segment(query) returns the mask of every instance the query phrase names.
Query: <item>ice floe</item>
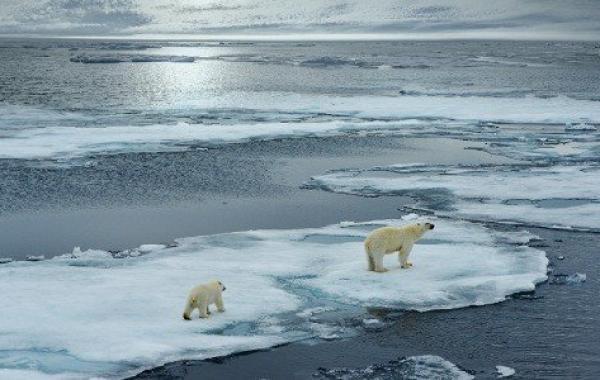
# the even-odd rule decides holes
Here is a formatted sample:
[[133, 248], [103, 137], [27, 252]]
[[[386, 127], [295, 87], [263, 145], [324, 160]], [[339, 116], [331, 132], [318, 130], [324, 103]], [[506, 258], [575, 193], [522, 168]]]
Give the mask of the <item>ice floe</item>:
[[[389, 272], [381, 274], [366, 271], [362, 241], [369, 231], [381, 225], [402, 223], [415, 219], [414, 214], [405, 220], [388, 220], [360, 223], [347, 222], [327, 227], [295, 230], [262, 230], [178, 239], [175, 247], [143, 246], [135, 250], [145, 254], [120, 258], [100, 250], [80, 251], [34, 263], [20, 261], [0, 266], [0, 307], [3, 313], [0, 328], [0, 366], [4, 371], [25, 370], [51, 375], [117, 376], [182, 358], [204, 358], [275, 345], [292, 340], [317, 336], [329, 340], [345, 335], [349, 329], [371, 323], [364, 306], [381, 306], [418, 310], [445, 309], [500, 302], [512, 293], [533, 290], [536, 284], [546, 279], [547, 260], [543, 251], [520, 245], [525, 233], [499, 233], [473, 223], [436, 220], [436, 233], [414, 247], [412, 259], [415, 265], [411, 270], [400, 270], [393, 256], [386, 257]], [[215, 313], [207, 320], [184, 321], [181, 316], [186, 294], [193, 285], [211, 278], [219, 278], [227, 287], [224, 297], [226, 313]], [[359, 317], [356, 322], [340, 326], [332, 313], [341, 312]]]
[[70, 61], [75, 63], [94, 64], [108, 64], [112, 63], [135, 62], [183, 62], [190, 63], [195, 61], [195, 57], [187, 56], [159, 55], [143, 55], [135, 54], [131, 55], [123, 54], [114, 54], [106, 55], [79, 55], [71, 57]]
[[306, 186], [334, 192], [367, 196], [396, 195], [400, 194], [411, 195], [422, 201], [420, 206], [434, 211], [440, 214], [496, 221], [515, 222], [548, 227], [594, 229], [600, 229], [600, 172], [597, 167], [579, 166], [552, 166], [548, 167], [520, 166], [477, 167], [433, 166], [415, 164], [380, 167], [360, 171], [337, 171], [312, 178]]
[[[187, 149], [186, 144], [217, 144], [247, 141], [251, 139], [267, 140], [284, 137], [336, 135], [358, 130], [375, 130], [388, 127], [387, 123], [378, 122], [352, 123], [339, 121], [323, 123], [273, 123], [224, 125], [190, 124], [182, 122], [170, 125], [124, 126], [100, 127], [53, 127], [22, 129], [6, 133], [8, 138], [0, 139], [0, 158], [37, 159], [57, 159], [64, 160], [94, 154], [106, 154], [138, 152], [154, 152], [177, 151]], [[394, 123], [394, 128], [402, 125], [419, 123], [415, 121]]]
[[496, 370], [498, 374], [498, 378], [504, 378], [513, 376], [516, 372], [513, 368], [505, 366], [500, 365], [496, 365]]
[[434, 379], [465, 380], [474, 379], [473, 375], [459, 368], [454, 364], [438, 356], [430, 355], [422, 355], [420, 356], [413, 356], [390, 361], [384, 364], [375, 364], [362, 368], [321, 368], [312, 376], [317, 379], [357, 380], [366, 379], [390, 380], [397, 379]]

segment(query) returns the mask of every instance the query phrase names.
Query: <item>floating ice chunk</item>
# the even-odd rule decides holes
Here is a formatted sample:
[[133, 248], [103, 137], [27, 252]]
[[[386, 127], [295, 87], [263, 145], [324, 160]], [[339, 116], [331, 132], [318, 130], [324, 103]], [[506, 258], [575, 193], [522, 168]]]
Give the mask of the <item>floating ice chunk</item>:
[[[326, 309], [315, 309], [315, 298], [329, 307], [364, 313], [364, 306], [391, 306], [397, 308], [424, 310], [453, 308], [497, 302], [514, 292], [534, 290], [536, 284], [546, 279], [547, 260], [543, 251], [507, 244], [493, 231], [476, 224], [435, 219], [436, 232], [415, 246], [412, 270], [401, 270], [394, 257], [385, 258], [389, 272], [381, 274], [366, 271], [362, 240], [375, 227], [384, 224], [403, 224], [402, 220], [373, 221], [342, 228], [338, 225], [296, 230], [264, 230], [177, 239], [177, 247], [154, 249], [142, 256], [116, 259], [108, 252], [75, 248], [72, 253], [38, 263], [18, 262], [0, 268], [0, 308], [3, 314], [0, 329], [0, 368], [33, 370], [45, 373], [120, 376], [126, 371], [184, 358], [205, 358], [276, 345], [295, 339], [319, 336], [329, 339], [345, 336], [350, 327], [321, 320], [315, 322], [314, 315]], [[212, 313], [208, 320], [183, 321], [181, 314], [186, 294], [193, 285], [211, 278], [219, 278], [227, 287], [224, 297], [226, 313]], [[316, 235], [329, 238], [313, 240], [306, 238]], [[352, 240], [338, 239], [350, 235]], [[21, 302], [30, 298], [37, 302]]]
[[78, 246], [73, 249], [71, 253], [58, 256], [54, 258], [55, 260], [66, 259], [93, 259], [104, 260], [113, 257], [108, 251], [90, 249], [83, 251]]
[[380, 320], [376, 318], [369, 318], [367, 319], [363, 319], [362, 323], [363, 323], [364, 328], [368, 330], [380, 330], [384, 328], [385, 324]]
[[501, 65], [511, 66], [528, 67], [542, 67], [549, 66], [549, 64], [545, 64], [539, 63], [510, 60], [500, 57], [501, 58], [496, 57], [480, 56], [481, 57], [471, 58], [471, 60], [479, 62], [494, 64]]
[[166, 248], [166, 246], [162, 244], [144, 244], [137, 248], [137, 251], [144, 254], [149, 253], [153, 251], [162, 249]]
[[11, 258], [0, 258], [0, 264], [6, 264], [11, 262], [14, 260]]
[[513, 368], [505, 366], [500, 365], [496, 365], [496, 370], [498, 374], [498, 378], [502, 378], [509, 377], [513, 376], [516, 372]]
[[335, 368], [331, 369], [319, 368], [318, 372], [314, 373], [313, 377], [319, 379], [357, 380], [366, 379], [378, 379], [382, 380], [405, 379], [437, 379], [460, 380], [469, 380], [475, 378], [470, 374], [460, 369], [452, 363], [438, 356], [428, 355], [423, 355], [393, 360], [385, 364], [375, 364], [362, 368]]
[[596, 131], [597, 127], [593, 125], [584, 123], [573, 124], [571, 123], [567, 123], [565, 127], [565, 130], [570, 131]]
[[45, 256], [44, 255], [41, 255], [37, 256], [27, 256], [25, 260], [28, 261], [41, 261], [45, 260]]
[[127, 62], [128, 61], [125, 56], [91, 56], [79, 55], [70, 58], [70, 62], [86, 63], [107, 64], [114, 63]]

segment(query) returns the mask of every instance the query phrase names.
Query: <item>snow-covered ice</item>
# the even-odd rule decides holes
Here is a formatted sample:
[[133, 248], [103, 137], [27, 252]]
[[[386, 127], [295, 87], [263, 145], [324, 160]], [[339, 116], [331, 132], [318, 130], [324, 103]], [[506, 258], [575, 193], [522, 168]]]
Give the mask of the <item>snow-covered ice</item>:
[[[521, 245], [523, 233], [501, 235], [476, 224], [435, 219], [436, 231], [414, 247], [412, 259], [415, 265], [411, 270], [400, 270], [395, 257], [386, 257], [389, 272], [381, 274], [366, 271], [362, 241], [369, 231], [381, 225], [405, 223], [399, 219], [360, 223], [347, 222], [327, 227], [296, 230], [264, 230], [177, 239], [177, 247], [142, 246], [145, 253], [136, 257], [115, 258], [110, 253], [98, 250], [84, 251], [76, 249], [72, 253], [40, 262], [11, 262], [0, 267], [0, 307], [3, 313], [0, 328], [0, 367], [4, 370], [22, 370], [87, 377], [93, 375], [111, 376], [182, 358], [202, 358], [270, 346], [295, 339], [319, 336], [326, 338], [341, 336], [346, 332], [320, 316], [336, 309], [349, 310], [366, 320], [364, 306], [382, 306], [418, 310], [446, 309], [500, 302], [512, 293], [533, 290], [536, 284], [546, 279], [547, 260], [544, 252]], [[211, 278], [219, 278], [227, 287], [224, 297], [226, 313], [215, 313], [207, 320], [184, 321], [181, 316], [186, 294], [193, 285]]]

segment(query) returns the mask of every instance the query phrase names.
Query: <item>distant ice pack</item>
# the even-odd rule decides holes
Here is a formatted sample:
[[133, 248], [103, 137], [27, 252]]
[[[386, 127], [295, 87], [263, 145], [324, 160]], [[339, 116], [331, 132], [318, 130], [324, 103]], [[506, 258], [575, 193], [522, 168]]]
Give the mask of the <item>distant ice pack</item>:
[[[545, 99], [530, 97], [519, 98], [403, 95], [391, 96], [333, 96], [280, 93], [234, 92], [226, 95], [213, 95], [198, 99], [186, 100], [157, 109], [153, 106], [136, 110], [101, 109], [69, 112], [10, 105], [0, 105], [0, 158], [17, 159], [69, 160], [92, 155], [138, 152], [159, 152], [188, 149], [192, 146], [245, 142], [251, 140], [375, 133], [389, 135], [416, 137], [430, 136], [456, 138], [488, 142], [487, 151], [516, 158], [541, 159], [550, 156], [583, 159], [596, 156], [600, 137], [594, 125], [600, 123], [600, 110], [596, 102], [559, 96]], [[164, 61], [174, 62], [185, 58], [166, 56], [79, 57], [81, 62]], [[559, 125], [559, 130], [546, 131], [539, 123]], [[501, 127], [493, 123], [508, 123]]]
[[[436, 230], [415, 246], [411, 258], [415, 266], [409, 270], [400, 269], [395, 256], [386, 257], [389, 272], [382, 274], [367, 271], [362, 242], [369, 230], [384, 225], [405, 223], [415, 219], [414, 215], [403, 220], [388, 220], [359, 223], [348, 222], [321, 228], [293, 230], [261, 230], [177, 239], [177, 246], [145, 245], [125, 256], [97, 250], [80, 251], [38, 262], [13, 262], [0, 265], [0, 307], [3, 313], [0, 328], [0, 376], [59, 375], [66, 377], [117, 376], [134, 373], [144, 368], [183, 358], [206, 358], [241, 351], [266, 347], [308, 337], [334, 339], [366, 324], [361, 321], [370, 319], [365, 306], [420, 310], [448, 309], [501, 302], [512, 293], [534, 290], [536, 284], [546, 279], [547, 259], [544, 252], [522, 245], [534, 236], [524, 232], [500, 233], [469, 222], [435, 220]], [[207, 320], [184, 321], [181, 316], [187, 293], [192, 286], [213, 278], [219, 279], [228, 287], [224, 294], [226, 313], [215, 313]], [[357, 319], [357, 323], [339, 324], [339, 318], [325, 317], [332, 314]]]

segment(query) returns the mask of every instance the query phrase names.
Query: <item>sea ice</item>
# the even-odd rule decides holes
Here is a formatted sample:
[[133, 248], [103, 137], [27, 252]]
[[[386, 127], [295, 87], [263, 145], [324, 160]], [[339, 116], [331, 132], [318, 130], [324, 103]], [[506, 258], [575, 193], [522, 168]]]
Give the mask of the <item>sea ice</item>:
[[70, 60], [72, 62], [90, 64], [104, 64], [128, 62], [186, 62], [190, 63], [195, 61], [195, 57], [183, 56], [152, 55], [142, 55], [136, 54], [132, 55], [120, 54], [113, 54], [109, 55], [79, 55], [71, 57]]
[[[445, 96], [330, 96], [275, 93], [233, 92], [227, 95], [214, 95], [176, 102], [164, 109], [142, 110], [138, 113], [155, 112], [162, 115], [174, 115], [165, 122], [160, 119], [149, 125], [147, 119], [137, 120], [132, 111], [112, 117], [104, 115], [72, 114], [12, 106], [0, 106], [0, 158], [29, 159], [66, 159], [88, 155], [130, 152], [156, 152], [187, 149], [190, 144], [213, 144], [311, 136], [328, 136], [355, 133], [372, 133], [403, 136], [441, 136], [489, 142], [482, 150], [511, 157], [546, 161], [550, 159], [581, 160], [593, 159], [600, 144], [598, 132], [590, 129], [574, 132], [563, 127], [567, 123], [600, 123], [600, 112], [595, 102], [561, 97], [543, 99], [530, 97], [522, 98], [459, 97]], [[219, 110], [229, 110], [225, 122], [219, 125], [189, 123], [190, 119], [202, 119], [202, 115], [209, 117]], [[531, 123], [553, 123], [559, 130], [546, 130], [551, 127]], [[144, 57], [137, 60], [162, 60], [161, 56]], [[119, 61], [132, 59], [118, 56], [106, 58]], [[180, 58], [168, 56], [171, 62]], [[514, 123], [498, 125], [490, 122]], [[521, 123], [529, 123], [525, 128]]]
[[308, 182], [307, 186], [334, 192], [367, 196], [410, 194], [422, 199], [425, 207], [434, 209], [439, 215], [451, 215], [486, 220], [516, 222], [558, 228], [600, 229], [600, 176], [596, 167], [573, 166], [534, 167], [530, 166], [469, 167], [413, 165], [396, 165], [361, 171], [337, 171], [314, 177]]
[[[382, 306], [418, 310], [445, 309], [499, 302], [512, 293], [533, 290], [536, 284], [546, 279], [547, 259], [542, 251], [509, 243], [510, 238], [476, 224], [434, 219], [436, 231], [414, 247], [412, 259], [415, 265], [411, 270], [401, 270], [393, 256], [386, 257], [389, 272], [382, 274], [367, 271], [362, 241], [368, 232], [380, 225], [406, 223], [399, 220], [387, 220], [296, 230], [262, 230], [178, 239], [175, 247], [154, 247], [143, 255], [118, 259], [106, 251], [74, 249], [72, 253], [36, 263], [20, 261], [0, 266], [0, 307], [3, 313], [0, 328], [0, 366], [4, 371], [25, 370], [43, 374], [74, 374], [82, 377], [124, 375], [146, 367], [184, 358], [204, 358], [271, 346], [295, 339], [320, 336], [328, 339], [345, 335], [350, 327], [327, 323], [327, 318], [314, 317], [332, 309], [353, 310], [356, 315], [364, 314], [364, 306]], [[192, 286], [212, 278], [219, 278], [227, 287], [224, 297], [226, 313], [215, 313], [207, 320], [183, 321], [181, 314], [187, 293]], [[517, 233], [514, 238], [522, 242], [523, 234]]]
[[41, 255], [37, 256], [27, 256], [26, 259], [28, 261], [41, 261], [45, 259], [45, 257], [44, 255]]

